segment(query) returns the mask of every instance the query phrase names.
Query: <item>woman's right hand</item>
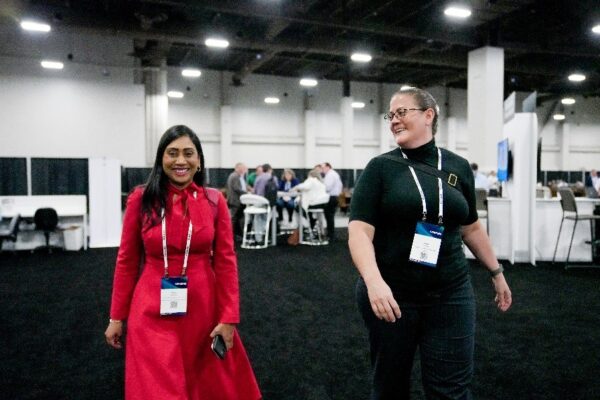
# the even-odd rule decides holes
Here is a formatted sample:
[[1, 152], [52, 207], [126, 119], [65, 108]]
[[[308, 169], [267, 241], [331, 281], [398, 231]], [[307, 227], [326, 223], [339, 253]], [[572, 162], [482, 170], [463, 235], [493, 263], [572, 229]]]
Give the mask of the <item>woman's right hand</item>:
[[401, 311], [399, 306], [393, 296], [393, 294], [390, 288], [381, 277], [372, 282], [366, 283], [368, 291], [368, 294], [371, 306], [374, 313], [379, 319], [382, 319], [388, 322], [395, 322], [397, 318], [401, 318]]
[[123, 334], [123, 322], [110, 322], [105, 332], [105, 337], [108, 344], [112, 347], [116, 349], [122, 349], [122, 343], [121, 339]]

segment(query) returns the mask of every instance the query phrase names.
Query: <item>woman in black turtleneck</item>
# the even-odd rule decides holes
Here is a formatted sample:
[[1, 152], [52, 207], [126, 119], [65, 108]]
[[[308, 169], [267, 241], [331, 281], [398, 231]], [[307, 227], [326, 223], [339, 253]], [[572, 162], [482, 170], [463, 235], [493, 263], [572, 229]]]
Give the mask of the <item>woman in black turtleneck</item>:
[[[475, 304], [468, 266], [462, 247], [463, 241], [478, 259], [489, 269], [496, 294], [495, 301], [502, 312], [511, 306], [511, 293], [485, 230], [478, 221], [475, 203], [474, 180], [468, 161], [449, 151], [437, 148], [434, 138], [436, 132], [439, 109], [433, 97], [421, 88], [407, 88], [396, 92], [391, 98], [390, 111], [386, 116], [398, 148], [371, 160], [358, 181], [353, 194], [349, 231], [349, 246], [353, 260], [361, 276], [357, 283], [357, 300], [369, 333], [373, 377], [372, 400], [409, 399], [410, 379], [415, 351], [419, 348], [424, 389], [428, 399], [471, 399], [470, 384], [473, 371]], [[435, 170], [440, 169], [457, 177], [455, 186], [435, 177]], [[429, 166], [429, 173], [419, 168], [413, 168], [395, 159], [404, 159], [411, 163]]]

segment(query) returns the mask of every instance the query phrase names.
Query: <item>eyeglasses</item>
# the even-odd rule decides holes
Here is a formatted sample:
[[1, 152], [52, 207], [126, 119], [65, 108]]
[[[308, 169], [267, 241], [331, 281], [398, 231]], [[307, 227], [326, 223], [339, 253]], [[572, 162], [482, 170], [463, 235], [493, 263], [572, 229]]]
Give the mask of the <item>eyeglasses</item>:
[[401, 108], [394, 111], [396, 112], [391, 112], [384, 114], [384, 119], [387, 120], [392, 121], [395, 115], [398, 119], [405, 117], [409, 111], [414, 111], [412, 110], [420, 111], [424, 111], [428, 109], [426, 108]]

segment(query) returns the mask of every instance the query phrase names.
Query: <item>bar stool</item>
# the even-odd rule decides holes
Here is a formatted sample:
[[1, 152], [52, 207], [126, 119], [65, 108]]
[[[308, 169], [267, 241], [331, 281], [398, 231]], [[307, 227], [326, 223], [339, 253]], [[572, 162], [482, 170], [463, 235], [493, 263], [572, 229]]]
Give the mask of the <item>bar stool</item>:
[[[245, 194], [240, 197], [240, 202], [245, 205], [244, 212], [244, 223], [243, 238], [241, 247], [247, 249], [259, 249], [268, 247], [271, 217], [271, 207], [268, 200], [261, 196], [253, 194]], [[261, 244], [257, 243], [256, 236], [262, 236], [263, 238], [263, 243]], [[264, 229], [260, 226], [262, 222], [258, 219], [265, 219], [264, 223], [265, 223]], [[251, 230], [247, 229], [250, 224], [252, 224]]]
[[[302, 244], [316, 246], [328, 245], [329, 243], [325, 235], [325, 227], [324, 220], [325, 222], [324, 208], [309, 208], [308, 211], [309, 216], [309, 220], [306, 228], [303, 224], [302, 228], [303, 230], [302, 240], [299, 242]], [[314, 229], [312, 226], [311, 228], [310, 220], [311, 216], [315, 221]]]
[[597, 245], [598, 239], [594, 237], [593, 221], [596, 221], [600, 219], [600, 215], [582, 215], [578, 213], [575, 197], [571, 189], [566, 187], [557, 189], [560, 196], [560, 201], [563, 212], [552, 263], [554, 264], [564, 219], [574, 220], [574, 224], [564, 269], [579, 267], [598, 267], [593, 265], [577, 266], [569, 266], [568, 264], [572, 245], [578, 221], [590, 221], [590, 227], [592, 251], [592, 257], [593, 259], [594, 246]]

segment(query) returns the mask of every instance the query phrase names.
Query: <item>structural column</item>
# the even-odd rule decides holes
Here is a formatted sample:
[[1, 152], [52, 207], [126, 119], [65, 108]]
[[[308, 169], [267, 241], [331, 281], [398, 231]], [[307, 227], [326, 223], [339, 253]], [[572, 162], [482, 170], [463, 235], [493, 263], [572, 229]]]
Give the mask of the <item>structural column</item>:
[[391, 138], [393, 137], [390, 128], [390, 122], [384, 119], [385, 113], [380, 113], [379, 118], [380, 118], [379, 131], [379, 153], [381, 154], [390, 151], [392, 147], [392, 142]]
[[571, 169], [569, 164], [570, 142], [570, 124], [563, 122], [559, 122], [556, 128], [559, 137], [560, 149], [560, 166], [561, 170], [566, 171]]
[[447, 144], [447, 150], [454, 152], [456, 152], [456, 148], [457, 126], [457, 121], [456, 117], [448, 117], [446, 121], [447, 129], [446, 128]]
[[167, 128], [168, 122], [167, 74], [166, 70], [158, 67], [144, 71], [145, 99], [145, 125], [146, 159], [147, 165], [153, 165], [157, 148], [160, 138]]
[[353, 126], [354, 124], [352, 103], [353, 99], [350, 95], [349, 97], [342, 97], [341, 101], [340, 112], [342, 125], [341, 144], [341, 164], [340, 168], [353, 168], [351, 162], [353, 158]]
[[220, 146], [220, 166], [223, 168], [232, 168], [234, 163], [231, 158], [233, 143], [232, 110], [232, 105], [222, 105], [220, 109], [220, 123], [221, 127]]
[[304, 112], [304, 166], [307, 168], [311, 168], [319, 162], [319, 161], [315, 159], [316, 149], [316, 140], [315, 117], [315, 111], [307, 109]]
[[504, 75], [504, 52], [502, 48], [484, 47], [468, 53], [468, 132], [469, 136], [468, 151], [469, 161], [478, 163], [482, 171], [496, 169], [497, 161], [497, 144], [502, 138], [503, 123]]

